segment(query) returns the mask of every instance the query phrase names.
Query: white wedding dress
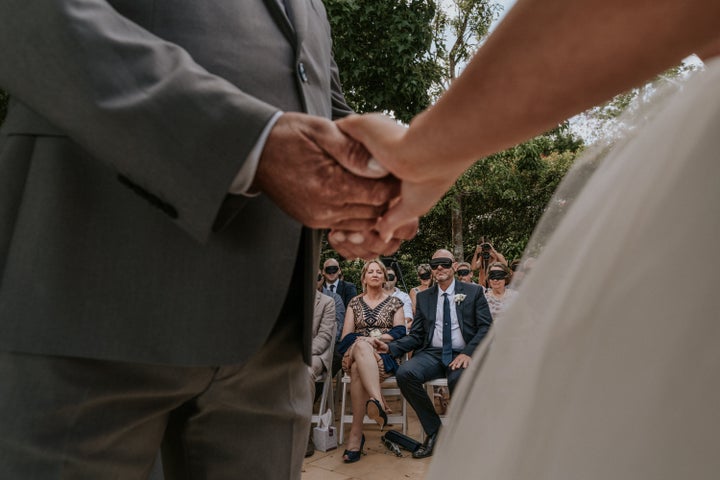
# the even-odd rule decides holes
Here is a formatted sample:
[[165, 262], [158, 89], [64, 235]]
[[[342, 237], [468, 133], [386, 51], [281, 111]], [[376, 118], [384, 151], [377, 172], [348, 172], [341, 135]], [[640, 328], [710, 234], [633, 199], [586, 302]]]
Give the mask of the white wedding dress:
[[451, 402], [451, 423], [442, 430], [428, 475], [429, 479], [538, 480], [715, 480], [720, 478], [720, 282], [716, 281], [720, 266], [720, 61], [714, 60], [692, 78], [678, 92], [663, 100], [655, 115], [601, 161], [578, 195], [571, 193], [591, 163], [580, 161], [553, 201], [554, 210], [567, 210], [562, 219], [546, 218], [539, 231], [556, 224], [533, 269], [522, 284], [516, 301], [505, 312], [503, 321], [495, 325], [491, 345], [480, 347]]

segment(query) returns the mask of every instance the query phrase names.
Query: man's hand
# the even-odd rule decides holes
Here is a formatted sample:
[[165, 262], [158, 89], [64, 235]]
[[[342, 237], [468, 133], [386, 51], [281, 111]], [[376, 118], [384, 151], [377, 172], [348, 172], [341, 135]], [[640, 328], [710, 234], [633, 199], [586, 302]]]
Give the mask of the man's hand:
[[[354, 231], [334, 229], [328, 234], [328, 241], [335, 250], [346, 258], [363, 258], [367, 260], [382, 255], [390, 255], [396, 252], [403, 240], [408, 240], [413, 238], [417, 232], [418, 226], [418, 219], [414, 218], [394, 231], [393, 236], [388, 242], [381, 239], [378, 231], [374, 229], [363, 231]], [[376, 252], [369, 256], [365, 256], [367, 252]]]
[[[389, 201], [399, 194], [399, 181], [389, 175], [375, 163], [369, 163], [370, 155], [360, 144], [343, 134], [333, 122], [319, 117], [296, 113], [285, 113], [279, 119], [271, 131], [260, 159], [253, 187], [268, 195], [282, 210], [305, 225], [314, 228], [337, 228], [345, 230], [361, 231], [373, 229], [378, 217], [386, 210]], [[359, 177], [360, 172], [367, 178]]]
[[418, 219], [414, 218], [400, 227], [387, 241], [381, 239], [375, 227], [380, 216], [385, 213], [392, 199], [397, 203], [400, 186], [399, 182], [374, 160], [363, 146], [340, 131], [334, 123], [322, 118], [299, 113], [285, 113], [279, 119], [271, 131], [260, 159], [253, 187], [267, 194], [284, 212], [311, 228], [333, 228], [329, 240], [334, 249], [343, 257], [369, 259], [394, 253], [403, 239], [411, 239], [417, 231]]
[[459, 354], [449, 365], [450, 370], [456, 370], [461, 368], [465, 369], [470, 365], [471, 357], [465, 354]]
[[373, 342], [373, 346], [378, 353], [389, 353], [389, 347], [387, 343], [379, 339], [373, 337], [372, 342]]

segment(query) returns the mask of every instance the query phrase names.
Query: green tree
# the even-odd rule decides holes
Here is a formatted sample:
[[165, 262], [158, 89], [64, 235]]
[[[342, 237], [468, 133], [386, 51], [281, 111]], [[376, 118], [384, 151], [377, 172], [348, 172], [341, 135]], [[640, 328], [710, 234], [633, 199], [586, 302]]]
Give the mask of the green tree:
[[535, 227], [558, 185], [573, 162], [578, 152], [582, 150], [584, 144], [570, 130], [568, 124], [564, 123], [555, 129], [512, 148], [480, 160], [465, 172], [451, 189], [431, 211], [421, 218], [418, 235], [413, 240], [403, 243], [398, 253], [398, 257], [413, 259], [415, 264], [426, 261], [437, 248], [453, 248], [453, 209], [461, 209], [464, 220], [462, 235], [464, 242], [455, 257], [470, 261], [480, 236], [488, 237], [497, 250], [503, 253], [508, 260], [520, 257]]
[[432, 0], [326, 0], [326, 6], [333, 33], [334, 52], [346, 98], [351, 107], [358, 112], [380, 111], [390, 113], [396, 118], [406, 123], [418, 113], [430, 105], [430, 90], [440, 79], [440, 70], [429, 53], [433, 42], [432, 22], [437, 10], [436, 2]]
[[[656, 76], [644, 84], [617, 95], [607, 102], [589, 109], [578, 117], [577, 123], [579, 128], [591, 143], [603, 142], [612, 143], [623, 135], [632, 125], [626, 122], [627, 118], [634, 119], [637, 112], [643, 111], [655, 96], [680, 85], [694, 72], [701, 68], [695, 63], [681, 63]], [[632, 119], [630, 123], [637, 123]]]
[[[348, 102], [358, 112], [383, 111], [406, 123], [448, 88], [486, 36], [491, 23], [499, 13], [500, 7], [488, 0], [459, 0], [442, 2], [443, 8], [432, 0], [327, 0], [326, 4], [333, 32], [334, 52]], [[426, 261], [438, 247], [453, 250], [458, 258], [466, 257], [465, 252], [472, 252], [480, 235], [489, 236], [500, 250], [510, 257], [519, 256], [554, 189], [582, 144], [564, 124], [554, 130], [507, 151], [480, 160], [461, 177], [457, 183], [431, 211], [421, 219], [419, 233], [415, 239], [404, 243], [392, 260], [397, 262], [408, 286], [416, 285], [415, 266]], [[343, 262], [342, 266], [345, 278], [359, 285], [359, 275], [363, 262]], [[322, 260], [337, 254], [324, 242]]]
[[[334, 52], [348, 102], [358, 112], [383, 111], [406, 123], [447, 89], [483, 40], [500, 7], [487, 0], [459, 0], [443, 3], [444, 9], [431, 0], [327, 0], [326, 4], [333, 32]], [[437, 248], [454, 249], [458, 258], [465, 257], [464, 252], [471, 252], [480, 235], [489, 236], [499, 248], [511, 257], [520, 255], [548, 199], [581, 145], [565, 125], [522, 145], [480, 161], [465, 173], [437, 206], [421, 219], [419, 233], [415, 239], [404, 243], [393, 259], [398, 264], [408, 286], [416, 285], [415, 266], [426, 261]], [[359, 285], [359, 275], [363, 262], [343, 262], [342, 266], [345, 278]], [[337, 255], [325, 241], [321, 260]]]
[[[442, 71], [432, 54], [435, 31], [433, 21], [438, 11], [437, 4], [434, 0], [325, 0], [333, 35], [333, 53], [339, 68], [341, 81], [348, 104], [359, 113], [379, 111], [387, 113], [406, 123], [431, 104], [432, 93], [442, 79]], [[344, 278], [360, 287], [359, 277], [363, 261], [341, 262]], [[321, 255], [321, 263], [327, 258], [338, 256], [324, 240]], [[413, 269], [414, 259], [410, 258], [399, 264], [404, 274]]]

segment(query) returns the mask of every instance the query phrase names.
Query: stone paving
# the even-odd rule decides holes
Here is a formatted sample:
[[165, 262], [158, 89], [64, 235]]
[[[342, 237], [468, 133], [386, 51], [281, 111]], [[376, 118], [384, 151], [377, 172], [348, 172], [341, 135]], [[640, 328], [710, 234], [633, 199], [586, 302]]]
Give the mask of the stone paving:
[[[377, 425], [366, 425], [364, 429], [366, 440], [364, 449], [365, 453], [357, 463], [344, 464], [342, 457], [344, 446], [340, 444], [337, 449], [324, 452], [316, 451], [312, 456], [305, 459], [303, 466], [302, 480], [388, 480], [423, 479], [428, 468], [431, 458], [421, 459], [415, 459], [411, 457], [409, 452], [403, 450], [403, 458], [397, 457], [388, 451], [380, 440], [382, 433]], [[421, 437], [421, 430], [417, 418], [412, 409], [408, 407], [408, 435], [420, 441]], [[387, 426], [386, 429], [394, 429], [401, 430], [401, 426]], [[340, 424], [336, 422], [336, 429]]]

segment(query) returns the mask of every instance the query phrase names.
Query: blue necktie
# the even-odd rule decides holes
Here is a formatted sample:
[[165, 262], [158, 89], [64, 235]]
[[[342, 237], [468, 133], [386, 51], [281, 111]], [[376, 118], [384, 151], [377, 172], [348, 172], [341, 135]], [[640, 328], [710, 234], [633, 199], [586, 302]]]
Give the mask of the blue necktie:
[[443, 320], [442, 361], [445, 366], [449, 365], [452, 360], [452, 347], [451, 326], [451, 322], [449, 298], [449, 294], [444, 293], [443, 308]]

